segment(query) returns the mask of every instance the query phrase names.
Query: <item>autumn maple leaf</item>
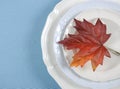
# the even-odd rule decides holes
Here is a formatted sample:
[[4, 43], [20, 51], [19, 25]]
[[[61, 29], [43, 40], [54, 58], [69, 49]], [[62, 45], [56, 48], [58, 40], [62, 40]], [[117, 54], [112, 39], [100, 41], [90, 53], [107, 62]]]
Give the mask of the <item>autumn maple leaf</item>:
[[57, 43], [64, 45], [63, 46], [69, 50], [77, 50], [75, 49], [79, 50], [74, 54], [73, 59], [70, 65], [71, 66], [75, 66], [75, 67], [79, 66], [83, 67], [84, 66], [86, 62], [91, 61], [92, 67], [94, 72], [99, 64], [101, 64], [102, 66], [103, 62], [104, 56], [110, 57], [110, 54], [103, 44], [108, 40], [111, 34], [106, 34], [106, 25], [102, 23], [100, 19], [98, 19], [95, 25], [91, 23], [84, 19], [83, 22], [76, 19], [74, 19], [74, 21], [76, 25], [74, 27], [76, 30], [77, 31], [73, 34], [68, 34], [68, 37], [67, 37]]

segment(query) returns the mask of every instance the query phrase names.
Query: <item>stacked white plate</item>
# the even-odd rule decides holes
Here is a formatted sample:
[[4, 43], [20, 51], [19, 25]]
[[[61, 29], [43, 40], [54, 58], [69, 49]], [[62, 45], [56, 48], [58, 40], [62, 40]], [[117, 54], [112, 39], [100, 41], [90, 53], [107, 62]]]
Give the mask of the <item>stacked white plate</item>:
[[84, 18], [89, 21], [93, 23], [95, 23], [98, 17], [102, 20], [103, 24], [104, 22], [107, 26], [107, 33], [112, 33], [111, 37], [107, 43], [104, 45], [118, 52], [120, 52], [120, 39], [119, 41], [120, 35], [120, 1], [118, 0], [91, 0], [64, 0], [59, 3], [58, 3], [54, 9], [50, 14], [48, 17], [47, 21], [42, 34], [41, 41], [43, 56], [44, 63], [46, 64], [47, 69], [50, 74], [56, 81], [60, 86], [63, 89], [120, 89], [120, 71], [119, 73], [120, 67], [120, 56], [112, 54], [111, 52], [111, 59], [105, 58], [103, 66], [99, 66], [95, 72], [93, 72], [89, 62], [82, 68], [78, 67], [76, 68], [68, 66], [71, 61], [72, 57], [72, 53], [69, 51], [65, 51], [57, 42], [64, 38], [66, 34], [71, 33], [74, 25], [73, 19], [75, 18], [81, 20]]

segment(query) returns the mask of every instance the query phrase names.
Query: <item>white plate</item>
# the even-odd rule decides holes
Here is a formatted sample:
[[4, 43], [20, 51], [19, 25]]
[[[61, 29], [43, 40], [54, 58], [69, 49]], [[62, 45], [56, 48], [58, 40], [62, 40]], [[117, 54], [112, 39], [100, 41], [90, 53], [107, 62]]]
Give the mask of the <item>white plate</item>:
[[[86, 79], [81, 77], [70, 68], [65, 59], [65, 57], [63, 51], [59, 45], [57, 43], [64, 35], [69, 22], [80, 13], [81, 13], [84, 11], [97, 9], [108, 10], [119, 12], [120, 10], [120, 1], [116, 0], [103, 1], [87, 0], [63, 0], [58, 4], [50, 14], [48, 17], [45, 27], [42, 34], [41, 42], [43, 55], [44, 63], [46, 64], [48, 71], [50, 74], [56, 81], [61, 87], [63, 89], [101, 89], [120, 89], [120, 79], [110, 80], [112, 81], [101, 82], [97, 82]], [[118, 51], [119, 51], [119, 49], [115, 49]], [[115, 18], [112, 20], [115, 20], [116, 16]], [[93, 15], [91, 18], [94, 17]]]

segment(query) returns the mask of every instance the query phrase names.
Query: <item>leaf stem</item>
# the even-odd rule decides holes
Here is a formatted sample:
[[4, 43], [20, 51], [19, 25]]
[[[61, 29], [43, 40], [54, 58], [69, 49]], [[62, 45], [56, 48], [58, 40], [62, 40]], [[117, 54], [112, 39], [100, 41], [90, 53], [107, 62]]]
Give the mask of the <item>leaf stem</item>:
[[120, 52], [114, 50], [108, 47], [106, 48], [109, 50], [114, 54], [118, 56], [120, 56]]

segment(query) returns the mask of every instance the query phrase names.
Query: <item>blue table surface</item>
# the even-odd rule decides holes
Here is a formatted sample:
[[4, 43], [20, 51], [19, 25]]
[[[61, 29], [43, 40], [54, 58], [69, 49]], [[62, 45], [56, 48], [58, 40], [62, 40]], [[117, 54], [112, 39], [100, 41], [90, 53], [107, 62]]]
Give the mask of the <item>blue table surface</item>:
[[44, 26], [48, 15], [52, 10], [54, 7], [60, 0], [0, 0], [0, 89], [61, 89], [48, 73], [45, 66], [43, 62], [41, 49], [40, 42], [40, 37]]

